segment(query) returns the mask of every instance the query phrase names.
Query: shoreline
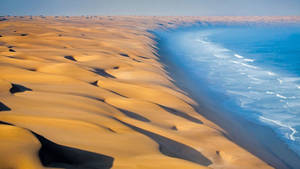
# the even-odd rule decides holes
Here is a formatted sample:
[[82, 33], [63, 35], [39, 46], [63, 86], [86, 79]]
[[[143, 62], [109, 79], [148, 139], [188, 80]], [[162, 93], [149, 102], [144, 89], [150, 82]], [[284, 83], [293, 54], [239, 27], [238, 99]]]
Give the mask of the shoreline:
[[[199, 105], [195, 109], [206, 118], [219, 126], [226, 131], [225, 136], [232, 140], [239, 145], [275, 168], [298, 168], [300, 165], [300, 158], [294, 151], [290, 150], [287, 144], [282, 141], [272, 129], [262, 124], [257, 124], [241, 117], [241, 115], [237, 115], [221, 109], [217, 104], [212, 101], [212, 98], [207, 98], [208, 94], [197, 86], [196, 81], [192, 75], [189, 76], [187, 71], [180, 71], [180, 66], [172, 61], [171, 57], [177, 57], [169, 53], [164, 42], [158, 34], [153, 31], [151, 32], [155, 34], [158, 50], [158, 56], [160, 60], [165, 66], [165, 68], [169, 74], [174, 80], [175, 85], [184, 91], [187, 92], [188, 96], [195, 100]], [[192, 25], [186, 29], [194, 29]], [[176, 31], [176, 29], [172, 29], [171, 31]]]

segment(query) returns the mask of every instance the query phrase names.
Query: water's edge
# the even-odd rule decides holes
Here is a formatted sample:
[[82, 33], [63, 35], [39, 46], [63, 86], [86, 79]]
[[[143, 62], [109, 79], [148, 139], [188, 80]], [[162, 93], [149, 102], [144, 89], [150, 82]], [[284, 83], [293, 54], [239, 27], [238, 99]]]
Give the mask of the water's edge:
[[155, 33], [155, 30], [150, 32], [155, 35], [156, 46], [158, 49], [158, 55], [160, 62], [164, 64], [166, 69], [176, 85], [188, 93], [190, 97], [197, 101], [199, 106], [195, 107], [200, 114], [218, 125], [228, 133], [224, 135], [248, 151], [272, 166], [281, 169], [290, 168], [295, 169], [300, 168], [300, 157], [296, 153], [289, 149], [287, 145], [282, 141], [278, 137], [270, 128], [248, 121], [239, 116], [226, 113], [211, 102], [207, 100], [204, 93], [199, 85], [195, 83], [195, 77], [191, 77], [188, 73], [181, 69], [180, 65], [173, 62], [171, 58], [172, 56], [168, 50], [168, 45], [159, 34]]

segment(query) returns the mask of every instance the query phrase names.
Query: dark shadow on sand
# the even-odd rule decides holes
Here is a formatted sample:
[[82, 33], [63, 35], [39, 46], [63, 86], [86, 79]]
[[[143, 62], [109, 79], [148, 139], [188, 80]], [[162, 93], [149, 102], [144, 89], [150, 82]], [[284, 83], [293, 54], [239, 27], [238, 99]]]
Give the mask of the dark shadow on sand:
[[11, 109], [1, 102], [0, 103], [0, 111], [10, 111]]
[[82, 150], [65, 146], [59, 145], [35, 133], [33, 133], [38, 139], [41, 143], [42, 147], [39, 152], [39, 156], [43, 165], [47, 167], [51, 167], [71, 169], [109, 169], [112, 167], [114, 158], [104, 155], [95, 153]]
[[187, 114], [183, 112], [178, 111], [174, 109], [160, 105], [158, 105], [170, 113], [174, 114], [175, 115], [183, 118], [189, 121], [200, 124], [204, 124], [203, 123], [202, 121]]
[[136, 120], [138, 120], [144, 122], [152, 122], [150, 120], [136, 113], [129, 111], [119, 108], [117, 108], [117, 109], [127, 116]]
[[10, 89], [10, 93], [12, 94], [20, 92], [31, 91], [33, 90], [31, 89], [26, 87], [18, 84], [13, 84], [12, 82], [12, 87]]
[[126, 57], [131, 57], [129, 55], [124, 53], [120, 53], [120, 55]]
[[143, 56], [137, 56], [144, 59], [150, 59], [150, 58]]
[[64, 58], [72, 61], [78, 61], [72, 56], [64, 56]]
[[94, 68], [93, 71], [95, 73], [101, 76], [109, 78], [116, 78], [110, 74], [109, 74], [103, 69], [98, 68]]
[[170, 139], [160, 135], [153, 133], [137, 127], [124, 122], [116, 118], [114, 119], [125, 125], [136, 131], [149, 137], [154, 140], [158, 145], [159, 143], [159, 149], [161, 153], [167, 156], [182, 159], [205, 166], [212, 164], [212, 163], [209, 159], [204, 156], [200, 152], [189, 146]]

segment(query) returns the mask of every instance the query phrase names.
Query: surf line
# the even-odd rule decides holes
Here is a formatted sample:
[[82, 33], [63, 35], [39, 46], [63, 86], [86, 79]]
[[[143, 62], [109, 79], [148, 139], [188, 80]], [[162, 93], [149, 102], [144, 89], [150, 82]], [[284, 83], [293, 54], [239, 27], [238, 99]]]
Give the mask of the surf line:
[[291, 132], [293, 133], [289, 134], [289, 139], [293, 141], [295, 141], [295, 137], [294, 136], [297, 132], [298, 131], [289, 125], [282, 124], [280, 121], [273, 120], [266, 118], [262, 116], [258, 117], [263, 121], [267, 121], [275, 124], [282, 127], [289, 128], [287, 129], [291, 130]]

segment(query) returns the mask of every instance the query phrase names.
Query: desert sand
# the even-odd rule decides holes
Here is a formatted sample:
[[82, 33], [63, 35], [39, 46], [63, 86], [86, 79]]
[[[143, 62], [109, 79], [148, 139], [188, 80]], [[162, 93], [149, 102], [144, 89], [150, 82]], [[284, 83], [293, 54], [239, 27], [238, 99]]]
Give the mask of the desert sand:
[[[194, 107], [198, 104], [176, 86], [157, 58], [154, 37], [147, 31], [156, 28], [163, 29], [181, 24], [189, 24], [200, 19], [195, 17], [99, 17], [94, 16], [88, 17], [32, 17], [2, 17], [0, 24], [0, 145], [0, 169], [82, 168], [117, 169], [174, 169], [227, 168], [234, 169], [273, 168], [224, 136], [226, 132], [216, 125], [199, 114]], [[218, 21], [223, 19], [215, 18], [211, 21]]]

